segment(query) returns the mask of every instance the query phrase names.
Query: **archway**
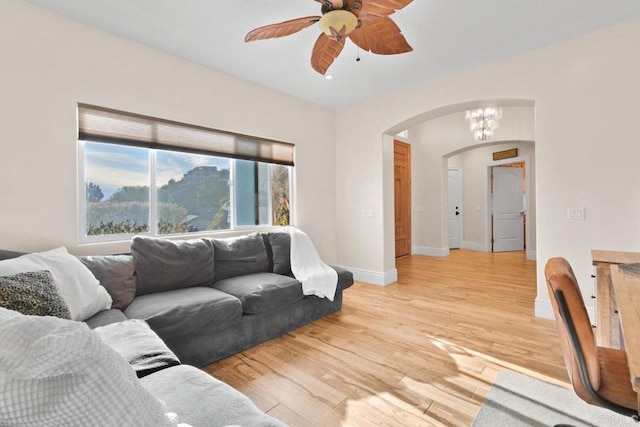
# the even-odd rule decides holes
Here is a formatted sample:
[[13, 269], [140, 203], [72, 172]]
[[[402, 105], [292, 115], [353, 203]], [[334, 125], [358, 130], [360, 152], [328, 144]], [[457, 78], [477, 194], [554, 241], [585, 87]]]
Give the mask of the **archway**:
[[[384, 256], [385, 271], [395, 271], [393, 192], [392, 146], [395, 135], [404, 130], [408, 130], [406, 140], [414, 146], [414, 165], [413, 170], [417, 172], [411, 181], [415, 187], [411, 193], [422, 192], [428, 195], [429, 200], [422, 207], [417, 197], [413, 205], [414, 229], [414, 251], [445, 257], [448, 253], [446, 211], [448, 157], [469, 150], [514, 141], [534, 141], [534, 102], [530, 100], [514, 99], [491, 99], [466, 102], [444, 106], [420, 114], [401, 122], [387, 130], [383, 136], [383, 169], [384, 239], [385, 243]], [[474, 142], [464, 118], [465, 111], [483, 106], [495, 106], [505, 109], [505, 114], [495, 135], [495, 139], [487, 143], [478, 144]], [[426, 225], [427, 229], [421, 230], [421, 225]]]

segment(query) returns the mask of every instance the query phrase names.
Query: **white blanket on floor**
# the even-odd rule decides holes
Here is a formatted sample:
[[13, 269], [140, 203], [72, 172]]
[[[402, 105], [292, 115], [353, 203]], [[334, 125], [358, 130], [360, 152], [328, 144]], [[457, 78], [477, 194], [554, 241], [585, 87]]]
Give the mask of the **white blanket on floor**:
[[322, 261], [311, 239], [302, 231], [294, 227], [288, 227], [284, 230], [291, 236], [291, 246], [290, 255], [292, 272], [297, 280], [301, 282], [304, 295], [314, 295], [333, 301], [337, 287], [338, 276], [336, 271]]

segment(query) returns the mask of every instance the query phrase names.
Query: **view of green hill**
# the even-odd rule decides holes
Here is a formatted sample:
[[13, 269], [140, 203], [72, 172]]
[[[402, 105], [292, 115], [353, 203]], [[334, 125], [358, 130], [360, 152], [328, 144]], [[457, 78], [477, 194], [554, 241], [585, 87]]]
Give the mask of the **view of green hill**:
[[[164, 234], [168, 233], [200, 231], [210, 229], [229, 229], [228, 212], [228, 201], [230, 200], [229, 169], [220, 170], [214, 166], [202, 166], [191, 169], [179, 180], [172, 180], [158, 189], [159, 220], [160, 232]], [[149, 194], [149, 186], [126, 186], [119, 189], [106, 201], [102, 201], [103, 195], [99, 185], [89, 182], [86, 186], [87, 194], [87, 234], [106, 234], [139, 232], [148, 230]]]

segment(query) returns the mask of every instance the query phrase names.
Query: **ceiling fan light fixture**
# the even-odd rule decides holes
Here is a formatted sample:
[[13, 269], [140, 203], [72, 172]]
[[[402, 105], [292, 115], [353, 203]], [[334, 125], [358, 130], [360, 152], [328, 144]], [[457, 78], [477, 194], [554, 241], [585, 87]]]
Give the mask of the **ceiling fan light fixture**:
[[344, 10], [333, 10], [323, 15], [319, 22], [320, 29], [328, 36], [333, 38], [336, 34], [342, 37], [344, 37], [351, 33], [358, 25], [358, 18], [351, 12]]
[[389, 55], [409, 52], [413, 50], [402, 34], [400, 29], [389, 16], [409, 4], [414, 0], [313, 0], [322, 4], [320, 16], [307, 16], [253, 29], [245, 37], [245, 42], [283, 37], [296, 33], [318, 23], [318, 27], [322, 32], [317, 38], [313, 48], [310, 62], [313, 69], [321, 75], [325, 75], [328, 69], [343, 50], [348, 37], [358, 48], [376, 54]]

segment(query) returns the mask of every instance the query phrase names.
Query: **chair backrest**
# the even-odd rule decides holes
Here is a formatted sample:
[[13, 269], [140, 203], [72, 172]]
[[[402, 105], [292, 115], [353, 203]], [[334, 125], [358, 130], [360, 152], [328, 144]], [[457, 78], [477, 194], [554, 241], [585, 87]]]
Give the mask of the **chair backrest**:
[[570, 265], [566, 259], [558, 257], [549, 259], [545, 267], [545, 272], [547, 287], [559, 331], [564, 358], [567, 370], [576, 394], [584, 400], [588, 402], [592, 400], [581, 379], [579, 368], [579, 363], [570, 340], [569, 327], [559, 310], [559, 292], [564, 300], [579, 342], [584, 358], [585, 365], [592, 388], [597, 391], [600, 387], [600, 368], [598, 360], [596, 343], [592, 328], [576, 278]]

